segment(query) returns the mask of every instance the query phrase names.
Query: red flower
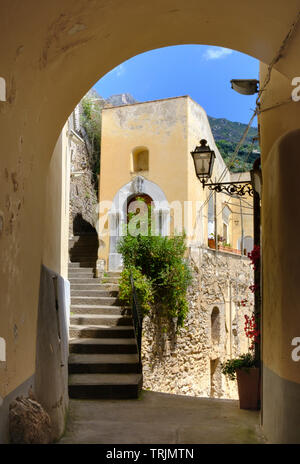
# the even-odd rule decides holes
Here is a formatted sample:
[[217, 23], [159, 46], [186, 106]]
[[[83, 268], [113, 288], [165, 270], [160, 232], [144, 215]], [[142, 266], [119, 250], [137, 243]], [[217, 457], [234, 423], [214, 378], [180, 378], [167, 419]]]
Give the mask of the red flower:
[[248, 252], [248, 256], [250, 259], [254, 269], [256, 269], [257, 265], [259, 264], [260, 256], [260, 246], [255, 244], [253, 249], [249, 254]]
[[253, 314], [250, 318], [248, 315], [244, 315], [245, 319], [245, 323], [244, 330], [247, 337], [247, 338], [251, 339], [252, 343], [250, 347], [248, 348], [253, 349], [254, 349], [254, 344], [260, 342], [260, 332], [256, 319], [255, 315]]

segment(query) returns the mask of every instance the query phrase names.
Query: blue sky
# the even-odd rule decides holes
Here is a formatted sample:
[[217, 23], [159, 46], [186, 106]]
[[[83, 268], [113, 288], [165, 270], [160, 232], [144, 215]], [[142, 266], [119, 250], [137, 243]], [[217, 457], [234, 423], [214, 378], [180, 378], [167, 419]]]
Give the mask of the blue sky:
[[141, 101], [153, 100], [184, 95], [189, 95], [205, 109], [208, 115], [219, 118], [223, 117], [233, 121], [248, 123], [252, 114], [251, 109], [254, 109], [256, 96], [245, 96], [237, 93], [231, 89], [230, 80], [234, 78], [254, 78], [258, 79], [259, 63], [255, 58], [225, 48], [199, 45], [182, 45], [158, 49], [138, 55], [121, 64], [98, 81], [94, 87], [102, 97], [106, 98], [112, 94], [131, 93], [136, 100]]

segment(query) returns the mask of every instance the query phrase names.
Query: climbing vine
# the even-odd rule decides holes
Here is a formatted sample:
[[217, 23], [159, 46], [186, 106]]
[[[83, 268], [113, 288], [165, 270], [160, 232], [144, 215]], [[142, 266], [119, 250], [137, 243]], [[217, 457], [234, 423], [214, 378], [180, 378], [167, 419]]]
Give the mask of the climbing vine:
[[100, 167], [100, 160], [101, 138], [101, 126], [102, 102], [97, 100], [93, 100], [88, 94], [81, 101], [82, 110], [81, 115], [81, 126], [83, 134], [88, 143], [91, 156], [91, 167], [93, 174], [93, 180], [95, 188], [98, 193], [98, 179]]

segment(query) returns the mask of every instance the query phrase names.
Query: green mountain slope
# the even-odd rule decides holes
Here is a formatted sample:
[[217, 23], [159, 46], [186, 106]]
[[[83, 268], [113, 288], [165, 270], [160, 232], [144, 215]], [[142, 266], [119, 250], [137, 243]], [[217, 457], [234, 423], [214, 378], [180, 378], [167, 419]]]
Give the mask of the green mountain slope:
[[257, 140], [252, 139], [258, 136], [257, 128], [250, 127], [244, 143], [241, 148], [234, 162], [232, 160], [232, 156], [238, 143], [242, 137], [247, 125], [242, 123], [230, 121], [224, 118], [218, 118], [208, 117], [215, 140], [219, 150], [223, 158], [229, 169], [233, 172], [243, 172], [251, 169], [255, 160], [260, 156], [259, 151], [259, 145]]

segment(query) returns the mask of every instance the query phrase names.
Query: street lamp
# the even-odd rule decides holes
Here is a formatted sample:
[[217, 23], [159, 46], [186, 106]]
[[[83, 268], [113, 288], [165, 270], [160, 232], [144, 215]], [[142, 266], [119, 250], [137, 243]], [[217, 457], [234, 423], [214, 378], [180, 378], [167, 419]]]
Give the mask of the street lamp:
[[232, 89], [241, 94], [246, 95], [252, 95], [258, 92], [258, 87], [259, 81], [255, 79], [232, 79], [231, 82], [230, 80]]
[[212, 173], [215, 156], [214, 151], [210, 149], [205, 139], [200, 139], [200, 146], [196, 146], [195, 150], [191, 154], [193, 158], [196, 174], [199, 179], [202, 183], [204, 188], [205, 183], [205, 179], [211, 178]]
[[196, 148], [191, 153], [194, 163], [196, 175], [204, 187], [208, 187], [210, 191], [211, 190], [218, 192], [225, 192], [230, 195], [234, 195], [243, 196], [247, 194], [253, 197], [253, 189], [250, 181], [227, 182], [213, 183], [207, 183], [206, 181], [211, 178], [214, 162], [215, 156], [215, 152], [211, 150], [205, 139], [201, 139], [200, 142], [200, 146], [196, 146]]

